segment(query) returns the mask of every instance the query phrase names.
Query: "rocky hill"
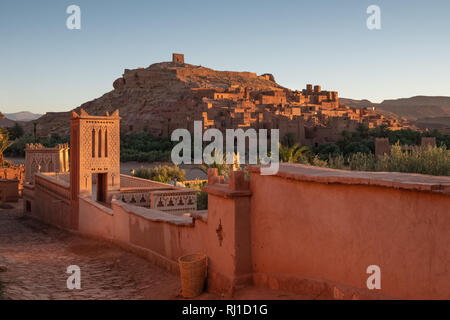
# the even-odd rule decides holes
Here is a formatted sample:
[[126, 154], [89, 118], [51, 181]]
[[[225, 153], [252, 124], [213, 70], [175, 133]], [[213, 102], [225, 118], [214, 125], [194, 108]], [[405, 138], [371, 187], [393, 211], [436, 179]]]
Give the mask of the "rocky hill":
[[[161, 131], [162, 127], [166, 126], [165, 119], [171, 115], [175, 116], [180, 113], [195, 112], [195, 104], [190, 88], [228, 88], [234, 85], [253, 88], [260, 90], [285, 89], [274, 81], [273, 75], [267, 74], [258, 77], [255, 73], [245, 72], [217, 71], [204, 67], [182, 63], [164, 62], [150, 65], [148, 68], [142, 68], [131, 70], [126, 69], [122, 77], [113, 82], [113, 90], [96, 99], [85, 103], [75, 109], [76, 112], [81, 108], [85, 109], [89, 114], [102, 114], [113, 111], [118, 108], [122, 117], [121, 126], [124, 131], [134, 131], [145, 128], [155, 129], [155, 132]], [[68, 133], [69, 125], [70, 111], [66, 112], [50, 112], [39, 118], [37, 127], [38, 135], [43, 137], [55, 133], [63, 135]], [[28, 124], [26, 130], [31, 132], [33, 124]]]
[[[297, 93], [281, 86], [275, 82], [273, 75], [269, 74], [258, 75], [250, 72], [217, 71], [205, 67], [188, 64], [174, 60], [170, 62], [155, 63], [146, 68], [140, 68], [132, 70], [125, 69], [123, 76], [113, 82], [113, 90], [94, 100], [84, 103], [73, 110], [79, 112], [81, 107], [91, 114], [103, 114], [119, 109], [122, 118], [121, 127], [126, 133], [145, 129], [154, 135], [167, 136], [175, 128], [186, 128], [186, 123], [202, 119], [202, 111], [209, 110], [202, 99], [209, 88], [214, 90], [212, 95], [219, 93], [223, 90], [224, 94], [229, 94], [230, 90], [248, 88], [254, 91], [285, 91], [288, 103], [294, 99]], [[411, 121], [418, 121], [426, 127], [429, 122], [436, 128], [436, 123], [432, 119], [445, 123], [450, 115], [450, 97], [429, 97], [419, 96], [411, 98], [392, 100], [386, 100], [379, 104], [373, 103], [367, 100], [357, 100], [340, 98], [338, 103], [358, 108], [374, 108], [379, 112], [391, 118], [403, 117]], [[47, 137], [54, 133], [61, 135], [69, 134], [69, 127], [70, 111], [65, 112], [50, 112], [32, 122], [37, 122], [37, 134], [41, 137]], [[25, 128], [30, 134], [33, 130], [33, 123], [26, 123]], [[200, 90], [202, 94], [196, 95], [194, 90]], [[222, 104], [227, 104], [226, 98]]]
[[[0, 127], [3, 128], [9, 128], [14, 126], [16, 122], [5, 117], [4, 116], [0, 116]], [[1, 112], [0, 114], [1, 115]]]
[[6, 113], [5, 116], [7, 118], [14, 121], [30, 121], [35, 120], [42, 116], [42, 114], [37, 114], [27, 111], [21, 111], [23, 112], [10, 113]]

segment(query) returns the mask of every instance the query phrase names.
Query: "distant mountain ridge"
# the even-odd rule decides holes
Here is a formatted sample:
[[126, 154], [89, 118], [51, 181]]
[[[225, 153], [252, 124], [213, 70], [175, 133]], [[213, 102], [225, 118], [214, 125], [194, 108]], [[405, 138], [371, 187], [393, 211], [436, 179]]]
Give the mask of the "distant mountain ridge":
[[22, 112], [10, 113], [5, 113], [4, 116], [9, 119], [15, 121], [30, 121], [35, 120], [41, 117], [43, 115], [41, 114], [37, 114], [27, 111], [20, 111]]
[[363, 107], [374, 107], [379, 111], [386, 114], [394, 114], [414, 122], [421, 128], [433, 128], [450, 126], [450, 97], [444, 96], [416, 96], [409, 98], [389, 99], [379, 103], [373, 103], [368, 100], [359, 100], [343, 98], [339, 98], [341, 102], [352, 107], [362, 108]]

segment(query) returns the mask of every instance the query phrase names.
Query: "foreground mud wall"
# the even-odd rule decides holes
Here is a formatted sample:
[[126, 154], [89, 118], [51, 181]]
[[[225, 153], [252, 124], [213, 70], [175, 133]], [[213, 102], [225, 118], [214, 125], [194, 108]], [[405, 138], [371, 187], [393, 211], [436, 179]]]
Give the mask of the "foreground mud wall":
[[[374, 293], [385, 297], [450, 299], [450, 197], [449, 193], [450, 179], [445, 177], [432, 177], [423, 175], [358, 173], [298, 166], [281, 167], [278, 176], [262, 176], [255, 169], [251, 177], [251, 239], [252, 261], [255, 282], [259, 285], [302, 292], [314, 293], [325, 298], [362, 298]], [[381, 270], [381, 290], [367, 290], [366, 280], [370, 275], [365, 270], [371, 265], [378, 265]]]
[[[291, 291], [322, 299], [407, 298], [450, 299], [450, 178], [408, 174], [356, 172], [283, 164], [275, 176], [261, 176], [259, 167], [250, 167], [250, 182], [246, 181], [242, 171], [234, 171], [226, 184], [213, 168], [208, 172], [208, 186], [203, 189], [208, 195], [208, 212], [195, 212], [189, 215], [177, 216], [157, 210], [139, 207], [114, 200], [108, 208], [88, 198], [79, 197], [76, 209], [71, 206], [68, 183], [53, 177], [36, 174], [36, 186], [24, 188], [25, 212], [48, 223], [89, 236], [111, 241], [173, 272], [178, 273], [177, 259], [184, 254], [205, 253], [208, 257], [208, 290], [232, 295], [236, 287], [253, 284], [259, 286]], [[377, 265], [381, 271], [381, 289], [368, 290], [367, 285], [367, 267]], [[27, 200], [31, 205], [27, 212]]]

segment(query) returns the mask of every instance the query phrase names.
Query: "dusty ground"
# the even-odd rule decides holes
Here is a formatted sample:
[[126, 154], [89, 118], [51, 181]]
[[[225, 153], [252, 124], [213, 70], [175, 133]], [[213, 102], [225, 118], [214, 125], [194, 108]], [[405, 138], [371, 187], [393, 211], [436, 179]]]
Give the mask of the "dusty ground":
[[[176, 298], [179, 288], [179, 281], [178, 277], [150, 263], [143, 259], [109, 244], [80, 237], [58, 229], [48, 226], [37, 221], [23, 216], [20, 209], [16, 208], [8, 210], [0, 209], [0, 265], [5, 265], [8, 271], [0, 273], [0, 279], [3, 284], [3, 299], [172, 299]], [[67, 277], [66, 270], [69, 265], [78, 265], [81, 269], [81, 290], [68, 290], [66, 284]]]
[[[107, 243], [84, 238], [47, 225], [23, 215], [20, 202], [12, 205], [12, 209], [0, 209], [0, 299], [180, 299], [180, 281], [178, 277], [129, 252]], [[235, 299], [303, 299], [303, 297], [282, 292], [250, 287], [236, 291]], [[68, 265], [78, 265], [81, 270], [81, 290], [67, 290], [66, 281], [69, 276], [66, 272]], [[197, 299], [221, 299], [222, 297], [213, 294], [205, 293]]]

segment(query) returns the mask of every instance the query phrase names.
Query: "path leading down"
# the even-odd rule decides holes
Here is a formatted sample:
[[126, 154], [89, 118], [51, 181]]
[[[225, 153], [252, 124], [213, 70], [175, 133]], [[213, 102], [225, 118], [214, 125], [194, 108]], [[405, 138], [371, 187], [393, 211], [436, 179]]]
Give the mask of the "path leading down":
[[[0, 298], [7, 299], [175, 299], [179, 293], [179, 280], [177, 276], [166, 271], [131, 253], [109, 244], [77, 236], [72, 234], [46, 225], [35, 220], [23, 216], [21, 209], [21, 203], [13, 204], [14, 209], [0, 209], [0, 266], [6, 266], [6, 271], [0, 273]], [[66, 272], [68, 265], [78, 265], [81, 270], [81, 290], [71, 290], [67, 289], [66, 281], [69, 276]]]
[[[12, 209], [0, 209], [0, 299], [45, 299], [180, 299], [180, 280], [177, 276], [133, 254], [111, 244], [81, 237], [47, 225], [23, 215], [21, 202], [12, 205]], [[289, 293], [253, 287], [239, 289], [234, 295], [234, 299], [307, 299], [309, 298]], [[81, 270], [81, 290], [69, 290], [66, 283], [69, 276], [66, 272], [69, 265], [78, 265]], [[196, 299], [220, 299], [223, 297], [209, 293], [204, 293]]]

